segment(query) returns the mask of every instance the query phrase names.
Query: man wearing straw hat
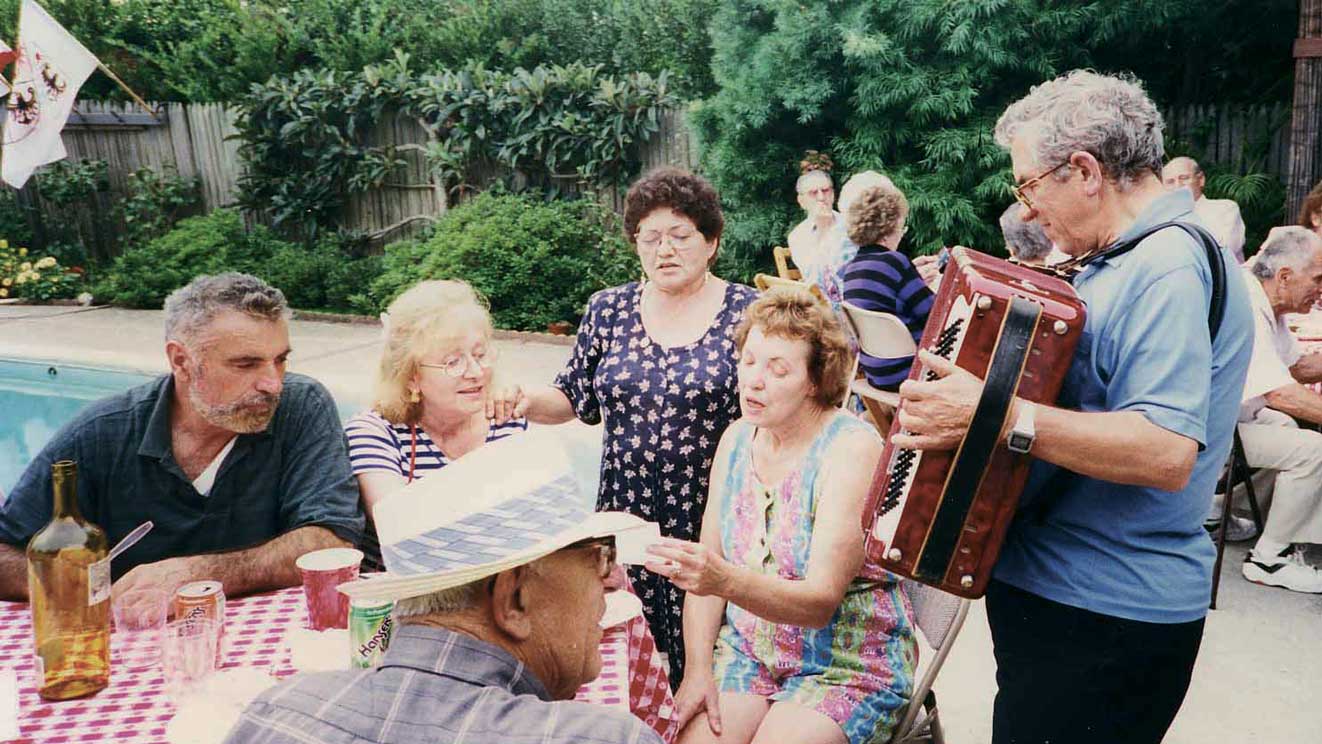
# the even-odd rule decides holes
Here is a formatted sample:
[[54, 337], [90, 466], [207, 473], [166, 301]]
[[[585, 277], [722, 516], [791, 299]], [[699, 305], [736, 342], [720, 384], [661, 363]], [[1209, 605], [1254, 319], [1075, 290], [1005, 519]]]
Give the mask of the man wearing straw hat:
[[604, 581], [616, 564], [616, 536], [647, 524], [629, 514], [591, 512], [590, 494], [574, 476], [565, 444], [545, 432], [490, 444], [381, 502], [375, 512], [387, 574], [340, 585], [351, 598], [395, 602], [396, 630], [379, 668], [301, 675], [260, 695], [244, 712], [226, 742], [378, 742], [386, 744], [421, 742], [594, 742], [660, 744], [660, 736], [628, 713], [572, 700], [577, 690], [600, 673]]

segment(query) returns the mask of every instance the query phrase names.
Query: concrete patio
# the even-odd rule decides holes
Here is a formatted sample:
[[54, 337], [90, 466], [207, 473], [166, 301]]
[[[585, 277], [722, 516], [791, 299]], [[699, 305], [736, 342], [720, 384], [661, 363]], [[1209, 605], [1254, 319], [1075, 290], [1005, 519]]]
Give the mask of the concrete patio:
[[[1322, 598], [1252, 585], [1242, 578], [1239, 568], [1248, 544], [1228, 548], [1221, 587], [1220, 608], [1209, 615], [1201, 654], [1188, 698], [1166, 741], [1170, 744], [1207, 744], [1211, 742], [1322, 742]], [[0, 358], [34, 359], [157, 372], [165, 371], [160, 312], [0, 305]], [[378, 326], [297, 321], [291, 325], [291, 369], [321, 379], [342, 402], [366, 404], [381, 334]], [[949, 740], [952, 744], [988, 742], [995, 667], [982, 602], [976, 605], [936, 687]], [[570, 347], [537, 339], [509, 338], [498, 340], [503, 371], [509, 381], [528, 383], [548, 382], [567, 359]]]

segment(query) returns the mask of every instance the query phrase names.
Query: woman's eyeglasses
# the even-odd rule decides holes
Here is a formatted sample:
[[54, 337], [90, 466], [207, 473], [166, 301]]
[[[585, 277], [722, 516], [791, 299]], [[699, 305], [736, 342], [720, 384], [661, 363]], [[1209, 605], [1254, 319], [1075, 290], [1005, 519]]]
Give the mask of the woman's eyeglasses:
[[497, 355], [495, 348], [489, 347], [469, 353], [457, 354], [440, 363], [418, 363], [419, 367], [440, 369], [445, 375], [454, 378], [462, 377], [468, 369], [470, 360], [482, 370], [490, 369], [495, 362]]
[[634, 237], [639, 246], [651, 250], [659, 248], [663, 240], [668, 240], [671, 246], [676, 250], [683, 250], [695, 247], [699, 241], [694, 239], [701, 234], [695, 230], [686, 228], [675, 228], [667, 232], [652, 230], [636, 233]]

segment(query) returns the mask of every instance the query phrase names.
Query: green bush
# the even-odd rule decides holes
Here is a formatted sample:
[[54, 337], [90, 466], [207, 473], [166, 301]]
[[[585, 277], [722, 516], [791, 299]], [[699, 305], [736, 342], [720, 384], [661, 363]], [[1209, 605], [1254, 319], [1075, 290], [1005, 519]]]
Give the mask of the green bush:
[[407, 288], [424, 279], [458, 278], [466, 280], [489, 299], [494, 322], [501, 328], [544, 331], [550, 322], [578, 321], [592, 292], [637, 278], [639, 270], [636, 258], [612, 222], [612, 216], [595, 203], [581, 200], [541, 202], [527, 195], [486, 193], [444, 215], [426, 240], [399, 241], [386, 247], [383, 273], [371, 285], [368, 300], [372, 310], [380, 310]]
[[291, 306], [304, 309], [353, 311], [352, 294], [365, 292], [368, 284], [380, 271], [381, 257], [353, 258], [345, 254], [343, 240], [335, 235], [310, 248], [278, 239], [264, 225], [246, 229], [240, 215], [234, 210], [218, 210], [207, 215], [182, 220], [172, 231], [137, 248], [130, 249], [116, 259], [97, 284], [94, 293], [98, 300], [135, 308], [159, 308], [167, 294], [199, 275], [239, 270], [257, 276], [283, 291]]
[[272, 237], [266, 228], [259, 226], [248, 232], [239, 214], [231, 210], [218, 210], [207, 215], [183, 220], [170, 232], [139, 247], [130, 249], [115, 259], [109, 269], [103, 272], [94, 292], [98, 300], [135, 308], [160, 308], [166, 295], [202, 274], [212, 274], [231, 270], [252, 273], [260, 267], [259, 256], [270, 255], [286, 244]]

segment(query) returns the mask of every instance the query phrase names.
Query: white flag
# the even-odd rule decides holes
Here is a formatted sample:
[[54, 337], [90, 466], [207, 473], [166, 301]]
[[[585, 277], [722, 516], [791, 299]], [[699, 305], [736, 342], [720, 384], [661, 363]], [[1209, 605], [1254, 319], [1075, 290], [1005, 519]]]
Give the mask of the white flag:
[[11, 90], [8, 83], [8, 78], [2, 73], [7, 66], [14, 61], [16, 56], [12, 49], [0, 40], [0, 99], [3, 99]]
[[33, 0], [23, 0], [20, 12], [18, 50], [12, 93], [5, 114], [3, 158], [0, 162], [0, 179], [16, 188], [21, 188], [37, 167], [64, 158], [65, 152], [60, 135], [73, 106], [77, 91], [99, 64], [98, 60]]

